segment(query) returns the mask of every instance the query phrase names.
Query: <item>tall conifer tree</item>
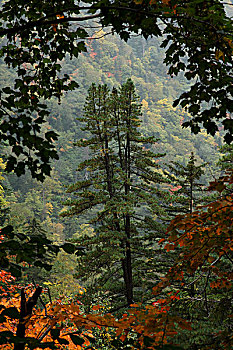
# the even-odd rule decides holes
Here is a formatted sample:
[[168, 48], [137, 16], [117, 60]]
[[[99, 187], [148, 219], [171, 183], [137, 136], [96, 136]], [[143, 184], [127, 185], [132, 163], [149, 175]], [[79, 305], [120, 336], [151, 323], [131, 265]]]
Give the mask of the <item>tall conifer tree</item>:
[[[204, 173], [204, 169], [206, 164], [197, 165], [197, 161], [192, 151], [186, 166], [178, 162], [173, 162], [168, 165], [169, 171], [165, 171], [172, 186], [170, 190], [171, 195], [170, 198], [170, 205], [165, 204], [167, 213], [170, 218], [174, 218], [176, 215], [185, 214], [191, 214], [196, 208], [199, 204], [203, 204], [207, 199], [204, 195], [204, 189], [205, 187], [201, 181], [201, 178]], [[194, 283], [189, 283], [190, 287], [189, 287], [188, 291], [191, 296], [194, 296], [195, 292]], [[194, 276], [188, 276], [193, 280], [194, 280]], [[176, 254], [174, 254], [174, 257], [177, 257]]]
[[[162, 213], [159, 201], [161, 197], [160, 185], [164, 180], [155, 161], [161, 154], [156, 155], [146, 147], [154, 142], [154, 138], [146, 138], [141, 135], [139, 129], [140, 124], [141, 106], [138, 102], [133, 82], [129, 79], [119, 90], [114, 88], [111, 93], [106, 85], [92, 85], [89, 90], [84, 111], [84, 117], [79, 119], [84, 123], [84, 128], [91, 136], [86, 140], [82, 140], [78, 143], [78, 147], [89, 147], [92, 155], [78, 166], [79, 175], [86, 177], [68, 188], [72, 198], [65, 203], [71, 207], [62, 215], [67, 216], [79, 215], [88, 212], [90, 221], [95, 229], [95, 234], [80, 237], [80, 244], [86, 248], [86, 255], [80, 258], [78, 268], [79, 276], [87, 281], [92, 279], [94, 286], [108, 292], [111, 296], [114, 304], [129, 305], [143, 297], [147, 296], [149, 285], [155, 281], [156, 277], [155, 265], [156, 261], [156, 239], [164, 229], [159, 220], [147, 220], [147, 217], [160, 217]], [[153, 222], [153, 228], [149, 225]]]
[[222, 155], [219, 160], [217, 164], [220, 168], [223, 171], [227, 169], [231, 169], [233, 166], [233, 146], [232, 144], [230, 145], [226, 145], [222, 146], [219, 150], [222, 154]]
[[195, 208], [198, 204], [203, 203], [203, 191], [205, 186], [201, 181], [201, 176], [204, 175], [204, 169], [206, 164], [197, 165], [195, 157], [192, 151], [189, 160], [186, 165], [181, 164], [177, 162], [173, 162], [168, 165], [168, 171], [166, 171], [169, 180], [172, 185], [170, 192], [172, 196], [171, 198], [172, 202], [170, 204], [167, 208], [167, 212], [172, 216], [180, 214], [192, 213]]

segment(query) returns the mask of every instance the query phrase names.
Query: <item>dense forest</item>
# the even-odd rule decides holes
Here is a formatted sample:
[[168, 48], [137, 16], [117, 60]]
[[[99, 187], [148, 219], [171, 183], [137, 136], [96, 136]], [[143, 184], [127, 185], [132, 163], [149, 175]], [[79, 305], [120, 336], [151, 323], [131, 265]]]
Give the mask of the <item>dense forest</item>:
[[[233, 94], [230, 79], [232, 75], [232, 37], [232, 6], [225, 7], [224, 13], [220, 1], [213, 1], [212, 10], [202, 1], [194, 1], [181, 6], [181, 18], [185, 10], [190, 18], [211, 23], [213, 13], [216, 17], [213, 27], [224, 17], [224, 26], [230, 30], [213, 48], [213, 33], [210, 41], [206, 33], [193, 30], [194, 39], [201, 42], [200, 56], [195, 56], [199, 49], [187, 40], [187, 57], [177, 59], [179, 45], [165, 47], [163, 37], [152, 31], [146, 5], [152, 13], [156, 5], [166, 19], [177, 15], [179, 1], [132, 1], [132, 8], [138, 10], [138, 22], [127, 11], [121, 10], [130, 29], [126, 30], [114, 18], [115, 7], [107, 2], [91, 2], [55, 1], [53, 20], [43, 27], [27, 27], [28, 23], [39, 20], [42, 12], [50, 19], [50, 9], [44, 1], [42, 7], [29, 0], [25, 11], [23, 2], [1, 1], [2, 8], [0, 78], [1, 99], [0, 218], [1, 222], [0, 253], [1, 268], [0, 279], [0, 349], [31, 349], [231, 349], [233, 343], [232, 332], [232, 250], [232, 180], [233, 150], [230, 138], [232, 134], [232, 98], [223, 93]], [[67, 13], [81, 14], [79, 7], [88, 5], [88, 15], [77, 29], [72, 20], [69, 28], [64, 20]], [[176, 39], [177, 31], [169, 23], [165, 30], [165, 41], [171, 34]], [[178, 23], [189, 39], [191, 29], [184, 23]], [[98, 10], [104, 18], [97, 24]], [[109, 5], [113, 7], [113, 14], [106, 12]], [[72, 46], [75, 39], [74, 32], [78, 37], [77, 46]], [[93, 9], [89, 12], [89, 3], [93, 3]], [[128, 38], [128, 30], [134, 34]]]
[[[104, 36], [104, 32], [97, 32], [88, 43], [88, 51], [77, 59], [70, 61], [67, 57], [62, 64], [62, 68], [69, 76], [71, 80], [77, 79], [79, 88], [62, 97], [60, 102], [55, 100], [49, 101], [50, 114], [44, 127], [47, 130], [54, 129], [59, 135], [56, 147], [59, 152], [59, 159], [53, 162], [53, 175], [42, 184], [32, 179], [29, 173], [19, 178], [13, 174], [8, 177], [8, 186], [15, 195], [11, 205], [17, 210], [19, 204], [22, 212], [24, 207], [26, 220], [35, 218], [45, 222], [47, 218], [52, 223], [59, 223], [65, 227], [64, 233], [66, 238], [70, 238], [80, 227], [76, 219], [69, 223], [58, 216], [63, 207], [62, 201], [67, 197], [65, 187], [76, 181], [77, 177], [77, 167], [88, 155], [88, 150], [84, 151], [75, 145], [80, 138], [87, 137], [86, 133], [82, 130], [82, 123], [77, 120], [82, 116], [88, 89], [91, 82], [97, 84], [107, 84], [108, 88], [118, 87], [130, 78], [134, 83], [136, 92], [142, 105], [140, 119], [141, 119], [140, 132], [147, 137], [153, 136], [157, 141], [150, 147], [154, 152], [165, 154], [160, 160], [161, 168], [165, 169], [171, 162], [178, 162], [183, 165], [187, 164], [193, 151], [198, 165], [206, 163], [206, 170], [203, 179], [205, 184], [214, 179], [220, 170], [215, 164], [223, 153], [218, 149], [223, 145], [223, 139], [219, 133], [213, 138], [204, 131], [197, 135], [191, 134], [190, 130], [182, 128], [182, 121], [190, 116], [182, 109], [172, 107], [172, 100], [185, 89], [185, 79], [170, 79], [163, 64], [163, 52], [158, 41], [154, 39], [146, 41], [140, 38], [132, 39], [128, 44], [123, 42], [116, 36]], [[46, 230], [50, 229], [47, 222]], [[95, 40], [99, 35], [101, 39]]]

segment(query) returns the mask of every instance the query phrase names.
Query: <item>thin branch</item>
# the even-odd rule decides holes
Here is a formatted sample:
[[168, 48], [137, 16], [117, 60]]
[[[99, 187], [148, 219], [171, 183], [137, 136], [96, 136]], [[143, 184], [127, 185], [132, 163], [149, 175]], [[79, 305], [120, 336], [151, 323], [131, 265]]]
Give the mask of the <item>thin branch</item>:
[[164, 326], [162, 340], [161, 341], [163, 347], [166, 332], [168, 321], [168, 316], [167, 314], [166, 320]]
[[[181, 238], [186, 236], [188, 232], [189, 233], [192, 232], [193, 229], [197, 227], [199, 227], [200, 224], [195, 222], [193, 225], [180, 236], [176, 239], [171, 242], [174, 243], [180, 240]], [[211, 212], [207, 215], [205, 217], [205, 221], [210, 218], [215, 214], [221, 211], [226, 208], [228, 208], [232, 206], [230, 201], [229, 200], [230, 205], [226, 205], [219, 208]], [[195, 214], [200, 213], [200, 209], [204, 207], [204, 208], [208, 207], [213, 203], [216, 201], [213, 201], [202, 207], [199, 207], [198, 210], [197, 210], [191, 214], [190, 213], [190, 218], [193, 218]], [[227, 202], [227, 198], [223, 198], [227, 196], [223, 196], [221, 199], [222, 202], [225, 199]], [[175, 226], [175, 228], [180, 224], [180, 220]], [[218, 199], [217, 202], [220, 202], [220, 199]], [[181, 220], [182, 220], [184, 215], [182, 215]], [[204, 214], [206, 214], [205, 212]], [[202, 212], [201, 213], [202, 215]]]
[[233, 260], [231, 258], [227, 253], [225, 250], [224, 252], [227, 257], [231, 262], [233, 265]]
[[[101, 35], [102, 36], [94, 37], [88, 37], [84, 39], [87, 40], [87, 39], [90, 40], [97, 40], [102, 38], [108, 35], [112, 34], [112, 32], [108, 32]], [[95, 34], [96, 36], [96, 33]]]
[[[41, 297], [41, 296], [40, 294], [39, 299], [41, 303], [44, 308], [45, 312], [45, 315], [48, 316], [47, 313], [47, 309], [46, 305]], [[37, 288], [37, 286], [34, 279], [32, 279], [33, 283], [35, 288]]]
[[[51, 324], [49, 327], [48, 325], [48, 327], [42, 334], [38, 339], [40, 341], [44, 340], [43, 339], [49, 332], [52, 328]], [[45, 325], [44, 329], [46, 327]]]
[[5, 28], [0, 30], [0, 36], [3, 36], [7, 34], [16, 34], [23, 31], [23, 30], [28, 29], [35, 27], [39, 25], [50, 25], [62, 23], [67, 22], [79, 22], [101, 17], [101, 15], [99, 14], [95, 14], [93, 15], [86, 16], [80, 17], [71, 17], [59, 18], [51, 20], [46, 20], [42, 19], [26, 23], [26, 24], [19, 26], [15, 26], [11, 28]]
[[51, 288], [47, 287], [48, 294], [50, 302], [52, 305], [52, 300], [51, 296], [50, 289]]
[[207, 318], [209, 315], [208, 301], [207, 298], [207, 287], [209, 279], [211, 272], [211, 271], [209, 268], [208, 274], [206, 280], [206, 282], [204, 287], [204, 291], [205, 305], [207, 314]]
[[198, 280], [203, 277], [205, 277], [205, 274], [203, 273], [204, 274], [200, 273], [196, 279], [195, 279], [189, 283], [184, 286], [186, 287], [190, 287], [188, 286], [192, 285]]
[[0, 36], [8, 34], [15, 34], [22, 31], [22, 30], [31, 28], [40, 25], [57, 24], [66, 22], [70, 22], [75, 21], [73, 22], [85, 21], [91, 19], [104, 17], [100, 12], [96, 14], [79, 17], [69, 17], [59, 18], [51, 20], [44, 20], [52, 16], [67, 12], [67, 11], [88, 10], [92, 9], [98, 11], [105, 10], [109, 10], [109, 11], [113, 10], [124, 11], [127, 13], [131, 12], [132, 13], [142, 14], [146, 16], [154, 18], [158, 18], [162, 20], [170, 19], [183, 20], [188, 20], [188, 21], [192, 20], [193, 22], [200, 23], [212, 28], [217, 33], [217, 29], [212, 23], [186, 15], [181, 14], [180, 13], [178, 17], [176, 14], [167, 14], [165, 9], [160, 9], [152, 13], [151, 11], [145, 11], [144, 9], [140, 10], [139, 8], [134, 8], [123, 6], [111, 6], [97, 7], [94, 6], [90, 7], [84, 7], [80, 8], [76, 7], [72, 9], [65, 9], [55, 13], [51, 14], [39, 19], [20, 26], [16, 26], [11, 28], [5, 28], [0, 30]]

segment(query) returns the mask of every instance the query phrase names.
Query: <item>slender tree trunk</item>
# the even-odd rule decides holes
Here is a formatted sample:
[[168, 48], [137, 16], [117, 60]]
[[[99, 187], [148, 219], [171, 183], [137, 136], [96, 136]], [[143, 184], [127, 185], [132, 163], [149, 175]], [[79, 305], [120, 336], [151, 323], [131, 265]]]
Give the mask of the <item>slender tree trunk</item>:
[[[130, 215], [126, 213], [125, 220], [125, 232], [126, 236], [125, 249], [126, 249], [125, 254], [126, 255], [125, 260], [126, 268], [125, 266], [126, 271], [125, 273], [127, 277], [126, 290], [127, 297], [127, 301], [128, 305], [132, 304], [133, 302], [133, 288], [132, 267], [131, 244], [130, 245], [131, 234]], [[126, 201], [128, 200], [130, 193], [130, 189], [131, 167], [131, 148], [129, 132], [130, 128], [130, 119], [131, 111], [130, 107], [131, 101], [131, 95], [129, 98], [129, 108], [127, 111], [127, 128], [128, 128], [126, 140], [125, 157], [125, 170], [126, 174], [125, 189], [125, 195]]]
[[14, 350], [24, 350], [25, 348], [25, 331], [26, 333], [25, 317], [33, 315], [32, 314], [32, 310], [35, 305], [36, 305], [42, 291], [42, 287], [37, 287], [35, 291], [32, 296], [28, 300], [28, 302], [26, 299], [24, 287], [21, 291], [21, 298], [20, 313], [20, 317], [19, 322], [17, 327], [16, 336], [20, 338], [21, 339], [18, 343], [14, 345]]
[[191, 171], [191, 175], [190, 188], [190, 214], [192, 214], [193, 210], [193, 174]]
[[[190, 183], [190, 214], [192, 214], [193, 210], [193, 178], [194, 180], [193, 173], [193, 167], [191, 166]], [[194, 284], [191, 284], [190, 292], [190, 296], [193, 297], [194, 297], [195, 293], [195, 288]], [[193, 273], [193, 277], [194, 279], [194, 275]]]
[[127, 299], [128, 305], [132, 304], [133, 302], [133, 288], [132, 269], [132, 259], [131, 254], [130, 235], [130, 218], [128, 214], [126, 217], [126, 233], [127, 237], [126, 242], [126, 263], [127, 279], [127, 283], [128, 281], [126, 288], [127, 295]]

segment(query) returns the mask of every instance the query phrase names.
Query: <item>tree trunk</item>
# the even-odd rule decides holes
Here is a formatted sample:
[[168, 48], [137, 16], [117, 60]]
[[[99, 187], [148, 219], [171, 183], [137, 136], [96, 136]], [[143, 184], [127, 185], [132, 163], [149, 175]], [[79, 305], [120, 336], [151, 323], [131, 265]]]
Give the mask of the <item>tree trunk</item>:
[[42, 291], [42, 287], [37, 287], [35, 291], [31, 297], [26, 302], [26, 298], [24, 288], [21, 291], [21, 298], [20, 313], [20, 317], [19, 322], [17, 327], [16, 336], [20, 338], [22, 339], [18, 342], [18, 343], [14, 345], [14, 350], [24, 350], [25, 348], [25, 331], [26, 333], [25, 317], [33, 315], [32, 314], [32, 310], [35, 305], [36, 305]]

